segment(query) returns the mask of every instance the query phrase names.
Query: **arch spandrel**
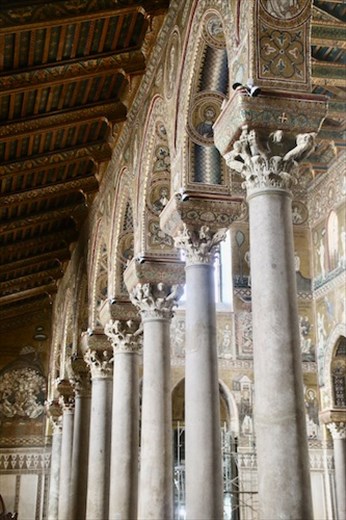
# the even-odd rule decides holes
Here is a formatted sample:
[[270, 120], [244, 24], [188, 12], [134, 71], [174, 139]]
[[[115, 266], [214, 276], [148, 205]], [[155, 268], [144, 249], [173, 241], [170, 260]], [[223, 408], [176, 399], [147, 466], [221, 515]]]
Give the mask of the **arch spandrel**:
[[165, 122], [165, 105], [162, 97], [156, 96], [152, 101], [145, 129], [140, 162], [141, 166], [136, 184], [136, 214], [135, 221], [139, 224], [135, 228], [135, 255], [142, 254], [148, 254], [152, 256], [177, 256], [172, 238], [164, 233], [160, 228], [159, 215], [171, 197], [171, 169], [169, 144]]
[[180, 185], [186, 189], [207, 192], [229, 192], [229, 185], [228, 172], [223, 159], [214, 145], [213, 132], [213, 125], [221, 111], [222, 104], [229, 95], [229, 86], [228, 53], [229, 37], [225, 32], [226, 23], [231, 21], [231, 11], [223, 6], [220, 11], [209, 7], [210, 2], [201, 2], [190, 21], [189, 29], [185, 43], [186, 55], [183, 68], [181, 85], [178, 103], [177, 142], [181, 152], [180, 168], [177, 164], [174, 173], [178, 175], [180, 170]]

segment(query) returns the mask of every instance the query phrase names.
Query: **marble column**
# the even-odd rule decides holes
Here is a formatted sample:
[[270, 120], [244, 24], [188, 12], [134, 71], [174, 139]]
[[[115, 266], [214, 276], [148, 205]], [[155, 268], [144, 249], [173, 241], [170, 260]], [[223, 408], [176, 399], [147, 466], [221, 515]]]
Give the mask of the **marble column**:
[[58, 517], [59, 520], [71, 520], [70, 495], [70, 482], [72, 463], [73, 428], [74, 424], [74, 408], [75, 404], [73, 390], [68, 380], [61, 380], [58, 385], [58, 390], [60, 394], [59, 400], [63, 410], [62, 421], [61, 461], [60, 466], [59, 494]]
[[140, 309], [143, 326], [143, 380], [142, 403], [141, 432], [141, 451], [140, 466], [138, 520], [160, 520], [173, 518], [173, 480], [172, 469], [173, 465], [172, 454], [172, 415], [170, 368], [170, 326], [172, 315], [172, 309], [182, 292], [181, 286], [171, 286], [160, 282], [139, 284], [130, 292], [131, 302]]
[[109, 338], [112, 344], [114, 357], [113, 382], [113, 402], [112, 425], [110, 489], [109, 512], [109, 520], [131, 520], [137, 518], [138, 487], [139, 418], [139, 372], [138, 361], [141, 345], [141, 331], [138, 321], [112, 320], [105, 325], [105, 333]]
[[62, 411], [60, 406], [57, 401], [51, 401], [46, 403], [47, 410], [47, 414], [50, 420], [52, 427], [52, 436], [51, 459], [50, 477], [48, 501], [48, 520], [58, 520], [59, 487], [60, 475], [61, 450], [62, 438], [62, 417], [61, 415]]
[[290, 188], [298, 179], [298, 162], [306, 158], [315, 148], [315, 134], [299, 134], [296, 139], [296, 146], [292, 148], [292, 139], [279, 130], [266, 136], [244, 126], [239, 139], [235, 143], [232, 151], [225, 155], [226, 163], [245, 179], [243, 185], [247, 190], [247, 199], [249, 207], [252, 295], [255, 393], [255, 407], [254, 412], [258, 466], [260, 519], [295, 519], [308, 520], [313, 518], [303, 389], [302, 366], [299, 332], [291, 207], [292, 196]]
[[72, 459], [72, 464], [70, 488], [71, 520], [84, 520], [86, 512], [87, 479], [88, 473], [89, 434], [90, 426], [90, 407], [91, 395], [90, 372], [83, 358], [76, 355], [72, 357], [71, 365], [73, 373], [73, 378], [71, 382], [75, 395], [75, 408]]
[[225, 230], [212, 231], [205, 225], [196, 230], [190, 230], [184, 225], [183, 232], [175, 238], [175, 245], [186, 252], [186, 334], [185, 377], [185, 456], [186, 478], [186, 519], [191, 520], [223, 519], [223, 492], [220, 425], [220, 410], [216, 337], [216, 318], [214, 280], [213, 251], [224, 237]]
[[334, 422], [327, 424], [327, 426], [333, 438], [334, 452], [335, 477], [336, 489], [337, 514], [338, 514], [337, 520], [344, 520], [346, 517], [346, 422]]
[[84, 358], [91, 371], [92, 388], [90, 422], [89, 442], [88, 475], [86, 520], [107, 520], [108, 516], [109, 502], [110, 468], [111, 422], [112, 406], [113, 366], [113, 354], [107, 338], [104, 334], [95, 334], [84, 336]]

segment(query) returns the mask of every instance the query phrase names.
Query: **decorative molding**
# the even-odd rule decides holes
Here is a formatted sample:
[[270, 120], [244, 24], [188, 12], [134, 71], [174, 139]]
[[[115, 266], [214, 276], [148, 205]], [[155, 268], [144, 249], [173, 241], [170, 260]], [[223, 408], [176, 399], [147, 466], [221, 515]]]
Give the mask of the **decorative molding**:
[[40, 446], [40, 448], [21, 448], [19, 447], [14, 450], [7, 448], [0, 448], [0, 473], [48, 473], [50, 468], [51, 458], [50, 448]]

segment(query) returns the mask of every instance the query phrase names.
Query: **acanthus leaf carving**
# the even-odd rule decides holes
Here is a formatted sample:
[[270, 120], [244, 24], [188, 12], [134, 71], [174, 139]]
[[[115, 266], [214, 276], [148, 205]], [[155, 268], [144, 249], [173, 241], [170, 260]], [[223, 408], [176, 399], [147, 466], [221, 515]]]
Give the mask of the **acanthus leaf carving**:
[[90, 368], [91, 374], [92, 379], [100, 379], [111, 378], [113, 375], [113, 353], [109, 349], [101, 350], [92, 349], [88, 348], [84, 355], [84, 359], [86, 363]]
[[245, 179], [242, 186], [247, 189], [249, 195], [253, 190], [267, 188], [277, 188], [289, 190], [298, 180], [298, 172], [299, 162], [303, 161], [314, 151], [316, 146], [315, 141], [316, 133], [310, 133], [298, 134], [296, 138], [296, 146], [287, 151], [289, 144], [282, 130], [278, 130], [270, 134], [266, 140], [260, 138], [256, 129], [249, 130], [247, 125], [245, 125], [239, 138], [233, 145], [233, 149], [224, 156], [227, 164], [230, 168], [238, 173]]
[[176, 247], [185, 251], [186, 255], [186, 261], [187, 265], [198, 264], [212, 264], [214, 257], [215, 250], [219, 243], [225, 239], [227, 229], [223, 228], [213, 231], [207, 226], [202, 226], [196, 230], [188, 228], [184, 222], [181, 233], [174, 238]]
[[132, 303], [139, 308], [143, 320], [153, 318], [171, 319], [173, 315], [173, 308], [177, 303], [183, 292], [183, 287], [180, 285], [168, 285], [161, 282], [159, 283], [153, 283], [137, 284], [131, 291], [130, 296]]
[[110, 340], [114, 350], [114, 354], [119, 353], [139, 353], [142, 345], [142, 328], [139, 323], [133, 320], [110, 320], [105, 326], [104, 330], [109, 339]]

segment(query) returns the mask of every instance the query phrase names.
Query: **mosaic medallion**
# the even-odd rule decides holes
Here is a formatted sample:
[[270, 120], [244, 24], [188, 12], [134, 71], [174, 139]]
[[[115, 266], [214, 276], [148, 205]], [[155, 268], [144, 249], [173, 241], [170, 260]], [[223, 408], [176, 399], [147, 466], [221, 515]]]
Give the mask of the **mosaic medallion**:
[[197, 144], [211, 146], [214, 144], [213, 125], [220, 113], [222, 103], [225, 98], [223, 95], [217, 92], [205, 91], [197, 95], [194, 100], [189, 116], [187, 131], [193, 142]]

